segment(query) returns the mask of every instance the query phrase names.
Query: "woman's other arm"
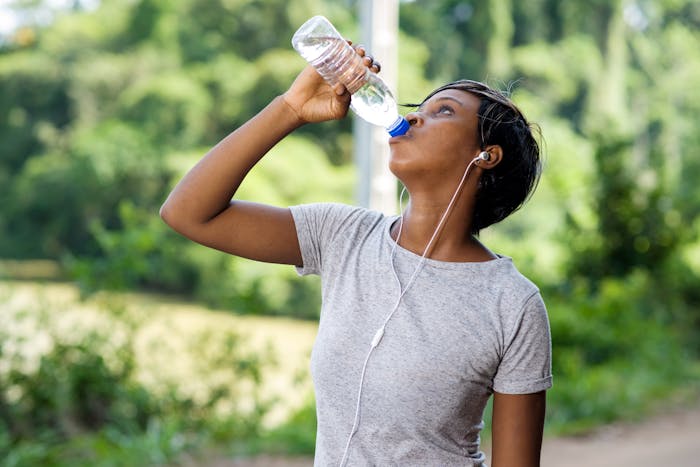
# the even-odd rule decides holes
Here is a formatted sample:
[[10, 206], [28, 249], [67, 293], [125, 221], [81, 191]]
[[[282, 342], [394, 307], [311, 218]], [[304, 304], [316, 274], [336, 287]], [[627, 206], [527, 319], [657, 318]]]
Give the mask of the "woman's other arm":
[[492, 460], [491, 467], [539, 467], [546, 405], [546, 391], [541, 391], [536, 393], [518, 395], [494, 393], [492, 425]]

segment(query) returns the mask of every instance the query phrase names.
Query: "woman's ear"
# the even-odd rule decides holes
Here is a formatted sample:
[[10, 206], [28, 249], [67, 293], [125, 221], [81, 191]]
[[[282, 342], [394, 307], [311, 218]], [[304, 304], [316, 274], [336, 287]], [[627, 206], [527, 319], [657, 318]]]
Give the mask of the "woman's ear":
[[501, 162], [503, 156], [503, 152], [501, 146], [496, 145], [489, 146], [477, 156], [476, 165], [481, 168], [487, 170], [493, 168]]

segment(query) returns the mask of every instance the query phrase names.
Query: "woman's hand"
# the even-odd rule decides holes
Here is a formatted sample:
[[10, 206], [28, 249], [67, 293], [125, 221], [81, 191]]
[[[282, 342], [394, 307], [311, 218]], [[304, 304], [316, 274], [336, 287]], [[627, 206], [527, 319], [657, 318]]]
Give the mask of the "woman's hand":
[[[342, 84], [337, 84], [332, 87], [320, 76], [312, 66], [308, 65], [297, 77], [286, 93], [282, 96], [285, 102], [294, 112], [302, 123], [312, 123], [344, 118], [347, 113], [350, 103], [350, 94]], [[363, 58], [366, 66], [375, 72], [379, 72], [380, 64], [374, 61], [372, 57], [366, 54], [364, 47], [358, 46], [354, 49]]]
[[347, 113], [350, 102], [350, 95], [342, 84], [331, 87], [317, 72], [312, 66], [308, 65], [297, 77], [289, 89], [283, 96], [284, 101], [293, 111], [302, 123], [314, 123], [343, 118]]

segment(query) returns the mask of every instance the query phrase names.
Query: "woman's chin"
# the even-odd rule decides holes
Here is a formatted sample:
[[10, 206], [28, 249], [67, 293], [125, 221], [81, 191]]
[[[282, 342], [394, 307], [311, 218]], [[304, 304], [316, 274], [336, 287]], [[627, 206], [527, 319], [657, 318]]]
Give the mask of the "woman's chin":
[[405, 184], [406, 180], [420, 176], [421, 173], [424, 173], [424, 169], [416, 164], [416, 161], [405, 158], [392, 154], [388, 164], [389, 169], [392, 173], [397, 178]]
[[400, 160], [400, 158], [396, 157], [392, 154], [389, 160], [388, 166], [390, 171], [398, 178], [401, 179], [401, 174], [404, 170], [406, 165], [404, 161]]

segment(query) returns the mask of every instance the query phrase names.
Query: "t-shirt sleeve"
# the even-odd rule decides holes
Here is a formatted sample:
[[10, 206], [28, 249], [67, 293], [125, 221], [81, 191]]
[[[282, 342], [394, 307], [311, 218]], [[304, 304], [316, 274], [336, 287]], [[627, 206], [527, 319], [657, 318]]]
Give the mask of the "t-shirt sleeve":
[[509, 394], [525, 394], [537, 392], [548, 389], [552, 386], [551, 362], [551, 337], [548, 317], [545, 306], [539, 293], [535, 293], [525, 303], [509, 339], [503, 356], [494, 379], [494, 391]]
[[290, 209], [295, 223], [303, 264], [295, 268], [299, 275], [320, 274], [323, 263], [328, 246], [334, 239], [343, 226], [344, 220], [354, 212], [356, 208], [346, 205], [334, 203], [317, 203], [292, 206]]

